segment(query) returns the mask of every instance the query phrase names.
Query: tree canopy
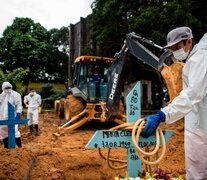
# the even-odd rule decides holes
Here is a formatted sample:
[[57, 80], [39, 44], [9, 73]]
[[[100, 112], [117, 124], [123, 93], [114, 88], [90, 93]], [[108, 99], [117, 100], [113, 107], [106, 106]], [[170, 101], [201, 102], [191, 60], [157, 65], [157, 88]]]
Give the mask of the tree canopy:
[[132, 0], [95, 0], [92, 5], [93, 12], [91, 17], [92, 36], [96, 43], [101, 47], [99, 51], [99, 55], [108, 55], [112, 56], [114, 53], [118, 52], [122, 45], [126, 35], [130, 32], [135, 32], [148, 39], [150, 39], [164, 47], [166, 43], [166, 36], [168, 32], [172, 29], [176, 27], [183, 26], [189, 26], [193, 31], [195, 41], [198, 41], [201, 37], [206, 31], [207, 23], [206, 18], [205, 11], [199, 11], [202, 9], [206, 10], [207, 6], [204, 0], [140, 0], [136, 1]]
[[[205, 0], [126, 0], [95, 0], [92, 4], [92, 13], [89, 17], [88, 15], [90, 27], [90, 38], [97, 47], [89, 47], [89, 51], [96, 55], [103, 56], [113, 57], [115, 53], [119, 51], [123, 44], [126, 35], [130, 32], [135, 32], [148, 39], [152, 40], [157, 44], [164, 46], [166, 43], [166, 34], [172, 29], [179, 26], [189, 26], [193, 31], [195, 42], [199, 40], [206, 31], [207, 27], [207, 17], [206, 15], [207, 5]], [[52, 82], [64, 82], [67, 77], [68, 55], [68, 44], [69, 37], [68, 28], [63, 26], [61, 29], [52, 29], [48, 31], [39, 23], [35, 23], [31, 18], [20, 18], [16, 17], [12, 25], [7, 27], [3, 33], [3, 37], [0, 40], [0, 67], [3, 73], [11, 72], [15, 69], [20, 68], [27, 69], [27, 75], [24, 79], [24, 84], [27, 85], [31, 81]]]
[[[12, 25], [7, 27], [3, 33], [3, 36], [0, 40], [0, 56], [1, 68], [3, 72], [10, 71], [14, 69], [19, 68], [28, 69], [27, 77], [24, 80], [24, 84], [28, 85], [31, 80], [32, 82], [39, 81], [49, 81], [57, 79], [60, 80], [67, 77], [62, 73], [66, 71], [65, 70], [67, 61], [67, 55], [65, 51], [59, 50], [57, 44], [52, 44], [58, 41], [53, 39], [55, 35], [57, 40], [58, 36], [58, 30], [54, 30], [49, 32], [42, 26], [38, 23], [34, 23], [33, 19], [27, 18], [15, 18]], [[67, 38], [67, 33], [62, 29], [59, 33], [61, 35], [62, 31]], [[58, 68], [60, 65], [62, 69], [63, 67], [62, 71]], [[64, 41], [65, 44], [68, 41]], [[63, 40], [61, 43], [63, 44]]]
[[[47, 66], [51, 68], [47, 68], [48, 77], [51, 79], [55, 78], [57, 82], [66, 82], [63, 80], [66, 80], [67, 76], [68, 57], [68, 51], [69, 47], [68, 43], [69, 39], [69, 34], [68, 29], [67, 27], [63, 27], [59, 30], [54, 28], [55, 29], [51, 29], [48, 33], [50, 38], [49, 41], [49, 42], [51, 49], [50, 54], [50, 58], [47, 62]], [[46, 80], [48, 79], [47, 77]]]
[[25, 84], [23, 83], [25, 78], [27, 75], [28, 69], [18, 68], [11, 71], [7, 71], [5, 74], [0, 68], [0, 84], [1, 84], [6, 81], [10, 82], [12, 85], [14, 90], [16, 90], [21, 94], [22, 94], [26, 91], [26, 87], [27, 88]]

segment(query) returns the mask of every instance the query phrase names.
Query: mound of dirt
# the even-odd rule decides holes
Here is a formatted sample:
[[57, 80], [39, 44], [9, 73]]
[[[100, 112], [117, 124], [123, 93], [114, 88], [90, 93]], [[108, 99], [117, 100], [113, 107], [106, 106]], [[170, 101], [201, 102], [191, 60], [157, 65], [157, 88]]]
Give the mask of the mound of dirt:
[[[37, 180], [56, 180], [54, 179], [63, 180], [91, 180], [106, 179], [108, 180], [120, 175], [125, 176], [126, 174], [126, 169], [117, 170], [113, 170], [109, 168], [105, 160], [100, 157], [97, 149], [86, 149], [85, 146], [94, 134], [96, 130], [105, 129], [110, 129], [114, 124], [105, 123], [89, 122], [77, 130], [67, 132], [59, 136], [53, 136], [57, 132], [57, 128], [64, 123], [64, 120], [60, 119], [54, 112], [47, 112], [40, 115], [39, 123], [40, 131], [40, 136], [30, 135], [27, 125], [20, 125], [19, 127], [22, 138], [22, 148], [17, 148], [9, 150], [3, 148], [2, 142], [0, 145], [0, 179], [5, 180], [7, 179], [12, 180], [20, 180], [24, 179]], [[177, 177], [180, 175], [184, 178], [185, 170], [184, 164], [183, 135], [183, 122], [182, 120], [172, 125], [161, 125], [161, 129], [173, 129], [174, 132], [172, 137], [167, 145], [167, 151], [165, 157], [159, 165], [159, 167], [169, 174], [172, 177]], [[111, 152], [118, 157], [126, 158], [126, 149], [115, 149]]]

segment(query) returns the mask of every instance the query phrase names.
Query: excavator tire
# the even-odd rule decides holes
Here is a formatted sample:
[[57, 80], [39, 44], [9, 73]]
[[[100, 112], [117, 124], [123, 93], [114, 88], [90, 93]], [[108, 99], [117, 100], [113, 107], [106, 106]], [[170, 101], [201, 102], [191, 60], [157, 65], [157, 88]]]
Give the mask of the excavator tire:
[[61, 98], [59, 104], [59, 108], [58, 115], [60, 118], [64, 118], [65, 106], [66, 102], [65, 104], [66, 100], [65, 98]]
[[73, 117], [77, 115], [82, 112], [85, 108], [85, 104], [81, 98], [73, 96], [74, 95], [68, 95], [65, 102], [65, 118], [67, 121], [71, 119]]
[[54, 103], [54, 109], [56, 114], [58, 114], [60, 105], [60, 100], [55, 100]]

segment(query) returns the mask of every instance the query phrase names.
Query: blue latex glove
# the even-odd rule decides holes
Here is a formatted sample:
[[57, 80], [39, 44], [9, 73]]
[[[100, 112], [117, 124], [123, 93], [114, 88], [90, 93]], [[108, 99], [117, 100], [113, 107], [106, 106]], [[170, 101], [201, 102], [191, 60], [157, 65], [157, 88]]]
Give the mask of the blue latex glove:
[[20, 113], [17, 113], [16, 115], [16, 119], [20, 119]]
[[145, 137], [146, 138], [152, 135], [154, 135], [156, 130], [159, 125], [160, 122], [164, 122], [165, 120], [165, 115], [162, 111], [158, 111], [156, 114], [152, 115], [149, 116], [144, 118], [144, 119], [146, 122], [146, 124], [142, 132], [141, 131], [141, 136]]

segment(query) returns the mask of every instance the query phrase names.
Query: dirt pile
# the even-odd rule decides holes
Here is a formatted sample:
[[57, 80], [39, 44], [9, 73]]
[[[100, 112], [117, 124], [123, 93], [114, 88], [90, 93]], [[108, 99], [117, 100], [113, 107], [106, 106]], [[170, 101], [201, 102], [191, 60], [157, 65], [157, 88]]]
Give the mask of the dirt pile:
[[[91, 138], [96, 130], [105, 129], [110, 129], [113, 125], [105, 123], [104, 124], [92, 122], [86, 124], [77, 130], [68, 132], [58, 137], [54, 136], [53, 133], [57, 132], [57, 127], [65, 123], [53, 113], [49, 111], [49, 113], [40, 114], [40, 122], [39, 124], [41, 132], [39, 136], [29, 135], [27, 125], [20, 125], [20, 129], [22, 137], [22, 143], [23, 147], [10, 150], [4, 149], [2, 143], [0, 146], [0, 179], [19, 180], [26, 178], [33, 180], [49, 180], [53, 179], [64, 180], [87, 180], [109, 179], [113, 180], [115, 176], [122, 175], [126, 175], [126, 169], [118, 170], [114, 170], [110, 169], [105, 161], [99, 155], [97, 149], [86, 149], [85, 146]], [[162, 125], [162, 129], [173, 129], [174, 133], [167, 146], [167, 151], [163, 161], [161, 162], [159, 166], [172, 177], [181, 175], [184, 177], [185, 170], [184, 165], [183, 136], [183, 121], [180, 121], [171, 125]], [[126, 149], [117, 149], [112, 151], [118, 157], [126, 157]]]

